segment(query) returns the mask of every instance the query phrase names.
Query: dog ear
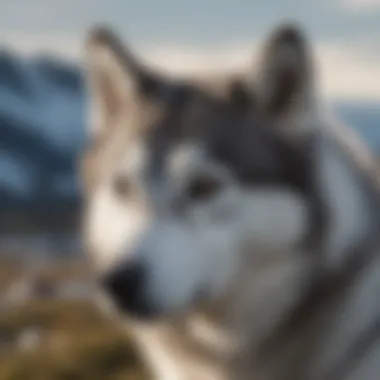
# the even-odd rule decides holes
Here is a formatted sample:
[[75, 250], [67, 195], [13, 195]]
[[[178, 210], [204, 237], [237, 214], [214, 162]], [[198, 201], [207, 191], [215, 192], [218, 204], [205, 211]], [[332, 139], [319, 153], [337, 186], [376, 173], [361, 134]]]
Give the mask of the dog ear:
[[91, 114], [91, 132], [96, 134], [103, 131], [106, 128], [114, 124], [112, 121], [128, 108], [132, 108], [133, 102], [138, 102], [143, 81], [146, 79], [147, 75], [143, 67], [128, 50], [123, 44], [121, 40], [109, 29], [103, 26], [96, 26], [88, 34], [86, 42], [86, 65], [88, 77], [89, 97]]
[[258, 69], [257, 75], [256, 92], [260, 103], [268, 114], [274, 116], [282, 116], [296, 106], [306, 107], [310, 106], [309, 102], [313, 99], [314, 91], [313, 87], [314, 83], [312, 62], [312, 58], [307, 41], [300, 27], [290, 24], [277, 27], [266, 42]]

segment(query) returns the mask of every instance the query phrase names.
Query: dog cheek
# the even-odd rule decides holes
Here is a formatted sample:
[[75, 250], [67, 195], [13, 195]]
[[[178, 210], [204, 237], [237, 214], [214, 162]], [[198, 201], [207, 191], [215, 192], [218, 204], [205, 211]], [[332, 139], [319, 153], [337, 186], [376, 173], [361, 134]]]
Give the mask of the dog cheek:
[[148, 215], [133, 205], [121, 204], [106, 188], [97, 193], [90, 206], [87, 214], [84, 234], [90, 248], [90, 253], [96, 261], [96, 265], [101, 267], [103, 271], [109, 266], [133, 254], [134, 248], [138, 238], [145, 230], [149, 222]]
[[203, 265], [204, 276], [209, 284], [210, 290], [213, 295], [217, 296], [224, 292], [235, 275], [240, 262], [239, 243], [239, 238], [234, 224], [229, 224], [227, 221], [224, 225], [214, 226], [209, 228], [208, 231], [203, 231], [203, 236], [199, 238], [202, 243]]
[[192, 230], [182, 223], [175, 221], [159, 221], [153, 229], [145, 236], [138, 249], [140, 251], [139, 260], [145, 262], [149, 276], [147, 285], [149, 294], [153, 298], [160, 304], [172, 308], [187, 302], [198, 283], [202, 278], [204, 265], [201, 245], [199, 244], [199, 240]]

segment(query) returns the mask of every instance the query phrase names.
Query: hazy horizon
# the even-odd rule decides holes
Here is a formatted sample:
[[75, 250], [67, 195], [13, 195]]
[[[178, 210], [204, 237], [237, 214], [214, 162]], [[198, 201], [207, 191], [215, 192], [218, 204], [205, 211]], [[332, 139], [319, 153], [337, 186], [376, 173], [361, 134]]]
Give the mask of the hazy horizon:
[[179, 72], [207, 68], [229, 68], [249, 64], [251, 57], [256, 57], [263, 40], [276, 24], [286, 21], [297, 21], [305, 30], [314, 44], [322, 93], [330, 98], [362, 99], [380, 102], [380, 0], [322, 0], [317, 3], [311, 0], [289, 0], [285, 2], [270, 0], [265, 2], [237, 0], [233, 2], [225, 0], [204, 2], [197, 0], [190, 2], [170, 0], [153, 1], [147, 0], [115, 0], [111, 2], [104, 0], [68, 0], [64, 2], [56, 0], [4, 0], [0, 5], [0, 45], [25, 54], [47, 53], [79, 61], [83, 56], [83, 40], [89, 28], [95, 24], [106, 24], [116, 29], [136, 53], [156, 65]]

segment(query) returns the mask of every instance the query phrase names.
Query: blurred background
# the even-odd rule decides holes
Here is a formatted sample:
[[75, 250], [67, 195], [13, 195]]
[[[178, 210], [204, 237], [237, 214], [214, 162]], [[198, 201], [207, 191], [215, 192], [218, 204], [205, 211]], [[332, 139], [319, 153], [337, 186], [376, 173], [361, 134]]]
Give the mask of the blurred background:
[[127, 337], [96, 312], [91, 301], [93, 293], [85, 260], [82, 256], [77, 226], [81, 205], [80, 187], [76, 171], [76, 161], [84, 144], [86, 95], [83, 76], [83, 41], [86, 31], [95, 23], [106, 23], [116, 28], [133, 50], [148, 62], [177, 72], [211, 68], [224, 69], [245, 64], [257, 52], [260, 42], [277, 23], [284, 20], [296, 20], [303, 24], [315, 45], [320, 90], [329, 109], [358, 132], [376, 154], [380, 153], [380, 0], [289, 0], [283, 1], [207, 0], [0, 0], [0, 380], [113, 379], [144, 379], [146, 375]]

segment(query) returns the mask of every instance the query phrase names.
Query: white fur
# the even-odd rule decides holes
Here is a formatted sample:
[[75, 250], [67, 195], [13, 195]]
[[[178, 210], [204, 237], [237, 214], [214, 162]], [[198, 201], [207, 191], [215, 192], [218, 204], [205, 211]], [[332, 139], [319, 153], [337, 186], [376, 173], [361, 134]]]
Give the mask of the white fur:
[[221, 355], [227, 355], [237, 349], [238, 343], [236, 339], [224, 329], [208, 321], [203, 317], [199, 316], [195, 316], [187, 321], [187, 326], [189, 333], [193, 339], [199, 342], [213, 352], [217, 352]]
[[134, 184], [137, 176], [142, 170], [146, 157], [146, 152], [140, 144], [131, 144], [120, 163], [119, 167], [108, 173], [100, 187], [96, 188], [88, 208], [87, 217], [87, 221], [85, 225], [85, 237], [90, 247], [97, 253], [93, 258], [96, 264], [104, 271], [121, 260], [127, 259], [130, 254], [135, 240], [144, 229], [148, 220], [147, 210], [142, 199], [137, 199], [133, 197], [129, 199], [122, 199], [118, 197], [113, 188], [113, 183], [114, 175], [124, 176]]
[[175, 148], [171, 153], [169, 157], [168, 167], [169, 171], [174, 178], [180, 178], [189, 175], [189, 171], [195, 168], [199, 169], [199, 168], [203, 162], [202, 157], [202, 151], [197, 147], [193, 144], [187, 144], [185, 145], [181, 145]]
[[139, 235], [145, 224], [146, 216], [136, 203], [123, 204], [106, 185], [96, 191], [92, 205], [88, 213], [88, 221], [86, 227], [86, 237], [89, 245], [95, 248], [96, 255], [93, 258], [97, 267], [104, 271], [121, 260], [126, 259], [135, 240]]
[[[194, 379], [201, 380], [227, 380], [221, 368], [202, 361], [196, 356], [188, 356], [187, 352], [181, 344], [178, 346], [171, 344], [173, 338], [178, 343], [178, 338], [175, 331], [171, 326], [155, 325], [156, 324], [147, 325], [133, 324], [133, 331], [137, 339], [138, 344], [144, 355], [144, 357], [154, 371], [154, 379], [161, 380], [190, 380]], [[203, 337], [195, 337], [196, 340], [204, 341]], [[198, 325], [198, 320], [193, 322]], [[130, 332], [130, 327], [128, 324], [128, 329]]]
[[164, 336], [159, 328], [154, 327], [142, 327], [134, 329], [140, 349], [144, 352], [145, 359], [154, 370], [155, 379], [160, 380], [185, 380], [186, 369], [182, 368], [181, 363], [173, 354], [165, 343], [166, 342], [165, 335]]

